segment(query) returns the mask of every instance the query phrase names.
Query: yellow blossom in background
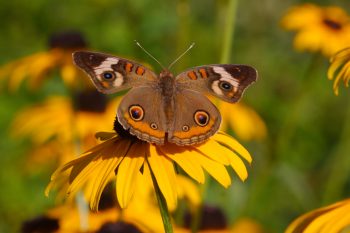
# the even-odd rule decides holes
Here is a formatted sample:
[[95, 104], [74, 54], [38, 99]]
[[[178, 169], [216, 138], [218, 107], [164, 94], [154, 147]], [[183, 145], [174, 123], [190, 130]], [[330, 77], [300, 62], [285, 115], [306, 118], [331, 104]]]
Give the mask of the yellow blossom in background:
[[[143, 175], [139, 174], [138, 179], [133, 197], [129, 204], [127, 208], [122, 209], [122, 220], [126, 222], [131, 223], [139, 228], [143, 232], [163, 232], [164, 230], [163, 224], [159, 210], [158, 205], [155, 194], [153, 190], [153, 184], [150, 175], [149, 171], [144, 171]], [[176, 175], [176, 184], [180, 191], [178, 192], [179, 196], [178, 197], [182, 199], [186, 199], [188, 204], [194, 208], [198, 208], [200, 197], [198, 189], [191, 180], [181, 175]], [[171, 212], [175, 210], [175, 206], [169, 206]], [[176, 233], [176, 225], [174, 229]]]
[[346, 200], [338, 202], [334, 204], [321, 208], [312, 211], [301, 216], [292, 222], [288, 227], [285, 233], [333, 233], [350, 232], [350, 199], [346, 199]]
[[233, 226], [231, 228], [230, 233], [264, 233], [263, 227], [257, 222], [252, 219], [248, 218], [241, 218], [234, 222]]
[[[248, 218], [242, 218], [235, 221], [232, 226], [229, 226], [227, 218], [223, 211], [218, 207], [206, 205], [204, 204], [201, 209], [201, 213], [199, 213], [200, 219], [197, 227], [198, 229], [194, 232], [202, 233], [264, 233], [263, 227], [258, 223], [252, 219]], [[193, 226], [193, 224], [197, 217], [187, 212], [184, 217], [184, 225], [182, 228], [178, 228], [175, 232], [182, 233], [189, 233], [193, 232], [191, 229]]]
[[[60, 165], [72, 159], [75, 153], [78, 139], [81, 150], [87, 150], [98, 143], [94, 136], [97, 131], [102, 130], [110, 131], [113, 127], [112, 123], [116, 114], [115, 112], [120, 100], [118, 97], [111, 101], [107, 102], [107, 100], [98, 98], [101, 94], [97, 93], [94, 89], [86, 92], [89, 98], [82, 97], [77, 100], [75, 104], [70, 98], [62, 96], [54, 96], [50, 97], [42, 103], [26, 109], [17, 114], [12, 125], [12, 133], [14, 137], [29, 137], [35, 146], [31, 159], [41, 164], [52, 161], [48, 158], [58, 157]], [[99, 102], [94, 105], [90, 98], [92, 98]]]
[[292, 7], [282, 19], [281, 23], [284, 28], [288, 30], [296, 31], [296, 35], [294, 39], [294, 45], [297, 50], [315, 52], [319, 52], [328, 57], [340, 50], [350, 46], [350, 17], [342, 8], [334, 6], [324, 7], [318, 6], [314, 4], [307, 3], [299, 6]]
[[331, 64], [328, 70], [328, 77], [330, 80], [334, 80], [333, 87], [334, 92], [337, 96], [339, 93], [339, 85], [342, 80], [344, 84], [347, 88], [349, 86], [350, 74], [350, 48], [345, 48], [347, 49], [342, 50], [334, 55], [330, 60]]
[[[72, 195], [85, 186], [91, 185], [89, 202], [92, 209], [96, 209], [102, 192], [107, 183], [116, 178], [116, 190], [118, 202], [122, 208], [126, 208], [135, 193], [136, 185], [142, 176], [150, 177], [150, 171], [154, 174], [157, 183], [170, 209], [175, 208], [180, 190], [174, 167], [174, 162], [180, 167], [191, 177], [199, 183], [205, 183], [205, 178], [204, 171], [206, 171], [224, 187], [228, 187], [231, 183], [231, 179], [227, 171], [225, 166], [230, 166], [236, 172], [240, 179], [244, 181], [248, 175], [244, 160], [251, 164], [252, 159], [248, 151], [234, 139], [224, 133], [219, 132], [204, 143], [193, 146], [179, 146], [168, 143], [163, 146], [158, 146], [141, 141], [130, 135], [123, 135], [123, 130], [118, 135], [114, 133], [101, 133], [97, 135], [105, 141], [84, 153], [79, 157], [58, 168], [52, 176], [46, 193], [61, 180], [61, 177], [67, 177], [68, 188], [67, 193]], [[116, 122], [116, 131], [118, 126], [118, 122]]]
[[[77, 207], [76, 203], [71, 201], [63, 205], [48, 211], [43, 220], [56, 220], [55, 230], [51, 232], [60, 233], [72, 233], [97, 232], [107, 224], [114, 224], [123, 223], [132, 225], [143, 233], [163, 232], [164, 229], [161, 216], [157, 204], [156, 196], [153, 191], [153, 185], [150, 178], [146, 175], [140, 175], [134, 191], [133, 200], [129, 203], [128, 208], [122, 209], [118, 206], [114, 198], [114, 190], [110, 184], [103, 192], [98, 212], [88, 211], [85, 225], [82, 227], [81, 218], [81, 212]], [[181, 175], [176, 175], [176, 180], [181, 190], [181, 198], [188, 200], [188, 204], [194, 208], [198, 208], [200, 198], [198, 188], [187, 178]], [[93, 185], [89, 184], [84, 192], [88, 198]], [[24, 228], [30, 228], [31, 220], [24, 224]], [[38, 229], [41, 226], [36, 224]], [[175, 232], [178, 232], [175, 227]]]
[[222, 117], [222, 121], [220, 129], [225, 132], [229, 132], [227, 131], [231, 128], [234, 132], [240, 139], [249, 141], [250, 140], [255, 140], [264, 139], [267, 134], [267, 129], [265, 123], [255, 110], [248, 106], [240, 102], [234, 105], [217, 99], [211, 98], [213, 102], [218, 108], [220, 112]]
[[[74, 205], [63, 205], [65, 206], [57, 207], [49, 211], [47, 215], [51, 218], [58, 219], [59, 229], [54, 233], [68, 233], [87, 232], [82, 230], [81, 231], [81, 227], [80, 223], [81, 219], [81, 214], [78, 208]], [[93, 232], [99, 229], [104, 223], [117, 221], [121, 213], [115, 208], [108, 208], [108, 209], [95, 213], [90, 211], [87, 216], [87, 220], [88, 224], [87, 228], [88, 232]]]
[[53, 72], [58, 71], [60, 76], [66, 85], [70, 87], [74, 87], [79, 89], [85, 87], [92, 87], [92, 85], [83, 73], [72, 64], [72, 52], [79, 50], [83, 50], [87, 46], [86, 42], [80, 33], [76, 32], [65, 32], [54, 35], [50, 38], [49, 45], [50, 49], [47, 51], [37, 53], [6, 64], [0, 67], [0, 80], [7, 82], [7, 86], [11, 92], [17, 90], [23, 81], [27, 80], [29, 88], [34, 89], [40, 87], [44, 80], [50, 77]]

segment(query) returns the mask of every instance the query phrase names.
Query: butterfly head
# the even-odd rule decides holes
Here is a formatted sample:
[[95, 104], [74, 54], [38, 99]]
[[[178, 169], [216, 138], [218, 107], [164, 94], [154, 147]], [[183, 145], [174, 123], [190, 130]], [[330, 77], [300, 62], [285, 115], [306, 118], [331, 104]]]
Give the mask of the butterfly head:
[[160, 74], [160, 76], [159, 74], [160, 79], [174, 79], [174, 75], [167, 69], [164, 69]]

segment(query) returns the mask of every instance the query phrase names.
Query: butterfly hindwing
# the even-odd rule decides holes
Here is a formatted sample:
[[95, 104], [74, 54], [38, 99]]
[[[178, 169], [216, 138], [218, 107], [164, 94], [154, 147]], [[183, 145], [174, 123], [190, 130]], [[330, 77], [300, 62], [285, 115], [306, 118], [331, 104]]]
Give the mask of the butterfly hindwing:
[[163, 99], [161, 93], [152, 87], [144, 86], [142, 87], [137, 87], [130, 90], [124, 97], [119, 105], [117, 114], [119, 123], [127, 130], [132, 134], [136, 136], [140, 139], [146, 141], [150, 143], [155, 143], [160, 145], [164, 144], [166, 129], [167, 131], [166, 122], [166, 118], [163, 109]]
[[84, 51], [81, 51], [73, 53], [73, 59], [75, 64], [89, 75], [91, 79], [96, 87], [100, 92], [108, 94], [117, 92], [133, 87], [145, 85], [153, 83], [157, 81], [157, 75], [152, 71], [141, 65], [129, 60], [102, 53], [90, 52]]
[[174, 114], [173, 125], [169, 132], [168, 137], [168, 141], [182, 146], [187, 145], [197, 144], [203, 142], [211, 136], [216, 133], [219, 128], [221, 120], [220, 114], [218, 110], [205, 96], [198, 92], [191, 90], [178, 90], [175, 95], [174, 102]]
[[252, 67], [245, 65], [235, 65], [228, 64], [224, 65], [210, 65], [195, 67], [183, 72], [176, 77], [176, 85], [184, 89], [189, 89], [198, 91], [208, 93], [228, 102], [237, 102], [241, 97], [246, 87], [247, 87], [257, 79], [257, 71]]

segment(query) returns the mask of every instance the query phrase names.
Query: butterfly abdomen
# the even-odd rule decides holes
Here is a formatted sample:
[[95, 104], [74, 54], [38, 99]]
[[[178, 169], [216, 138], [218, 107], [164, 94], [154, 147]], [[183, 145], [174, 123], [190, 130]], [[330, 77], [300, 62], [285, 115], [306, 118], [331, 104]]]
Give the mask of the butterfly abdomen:
[[159, 85], [160, 87], [163, 98], [163, 107], [166, 119], [166, 125], [168, 130], [172, 127], [173, 123], [174, 115], [174, 99], [175, 85], [175, 81], [173, 75], [168, 71], [163, 71], [160, 75]]

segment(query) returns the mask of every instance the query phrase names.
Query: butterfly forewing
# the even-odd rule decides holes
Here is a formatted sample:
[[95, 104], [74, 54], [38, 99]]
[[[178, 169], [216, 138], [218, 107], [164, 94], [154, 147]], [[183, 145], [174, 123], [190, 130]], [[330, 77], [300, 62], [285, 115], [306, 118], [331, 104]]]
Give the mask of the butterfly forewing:
[[133, 87], [145, 85], [151, 85], [157, 81], [157, 76], [154, 72], [139, 64], [129, 60], [113, 56], [107, 54], [83, 51], [73, 53], [73, 57], [74, 63], [80, 68], [88, 74], [96, 87], [100, 92], [108, 94], [117, 92]]
[[176, 85], [181, 89], [188, 89], [208, 93], [228, 102], [237, 102], [241, 97], [245, 89], [252, 83], [256, 81], [257, 77], [257, 71], [253, 67], [245, 65], [235, 65], [228, 64], [224, 65], [210, 65], [195, 67], [183, 72], [176, 77]]

